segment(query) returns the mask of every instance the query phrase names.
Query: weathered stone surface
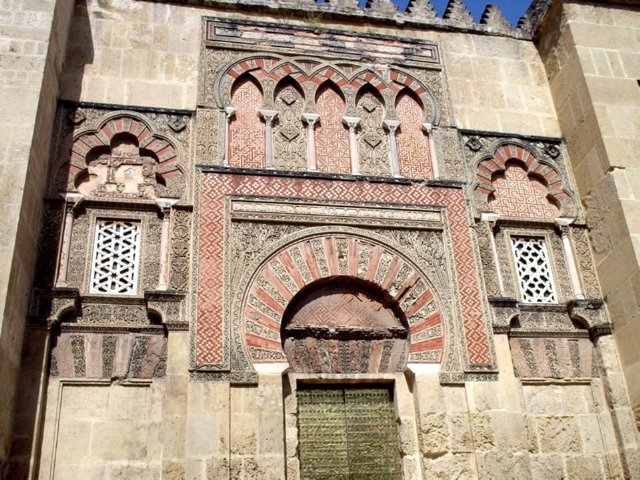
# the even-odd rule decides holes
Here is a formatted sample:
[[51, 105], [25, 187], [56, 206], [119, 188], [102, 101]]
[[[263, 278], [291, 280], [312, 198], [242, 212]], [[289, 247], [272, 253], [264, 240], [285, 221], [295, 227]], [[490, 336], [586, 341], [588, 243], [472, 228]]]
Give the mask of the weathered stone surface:
[[[490, 6], [477, 25], [461, 1], [450, 1], [444, 19], [436, 17], [429, 2], [414, 0], [405, 14], [383, 0], [358, 8], [354, 1], [315, 3], [216, 0], [179, 2], [13, 0], [0, 13], [0, 90], [3, 94], [0, 175], [0, 382], [0, 476], [8, 478], [300, 479], [299, 404], [300, 390], [320, 383], [348, 391], [352, 382], [389, 386], [402, 478], [418, 480], [428, 478], [633, 478], [639, 475], [640, 354], [637, 347], [640, 288], [639, 116], [638, 12], [616, 5], [553, 2], [543, 20], [540, 0], [517, 32]], [[140, 225], [140, 279], [133, 295], [89, 295], [96, 223], [107, 217]], [[544, 237], [557, 298], [546, 307], [520, 301], [510, 237]], [[496, 205], [496, 186], [509, 182], [525, 197], [537, 185], [538, 205], [557, 202], [524, 219], [507, 208], [481, 228], [477, 218]], [[576, 306], [581, 286], [588, 305], [607, 303], [598, 314], [603, 326], [613, 320], [615, 339], [603, 328], [584, 329]], [[38, 256], [35, 284], [50, 290], [35, 297], [18, 385], [19, 351]], [[501, 303], [511, 308], [492, 335], [489, 309]], [[75, 208], [59, 199], [60, 189], [86, 196]], [[315, 301], [313, 289], [319, 286], [340, 301]], [[218, 195], [220, 200], [207, 218], [204, 204]], [[405, 153], [434, 160], [431, 170]], [[304, 340], [287, 330], [290, 326], [307, 328]], [[520, 165], [518, 181], [508, 173], [507, 163]], [[167, 207], [159, 197], [181, 198], [179, 205]], [[54, 122], [58, 92], [65, 103]], [[52, 287], [69, 279], [73, 292]], [[573, 248], [578, 271], [569, 276]], [[528, 27], [539, 28], [535, 42], [529, 39]], [[41, 205], [46, 185], [51, 186], [44, 211]], [[12, 398], [18, 406], [10, 432]], [[220, 182], [210, 189], [205, 181], [215, 175]], [[484, 200], [469, 193], [480, 185]], [[301, 317], [287, 315], [297, 303]], [[392, 337], [398, 349], [380, 341]]]

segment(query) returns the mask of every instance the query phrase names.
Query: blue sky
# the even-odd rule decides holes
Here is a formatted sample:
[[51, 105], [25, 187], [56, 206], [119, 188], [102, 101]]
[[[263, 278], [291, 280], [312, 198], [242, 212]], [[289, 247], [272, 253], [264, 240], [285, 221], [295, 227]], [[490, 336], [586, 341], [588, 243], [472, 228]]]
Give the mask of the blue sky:
[[[492, 3], [498, 5], [502, 11], [515, 27], [518, 20], [527, 10], [532, 0], [492, 0], [488, 1], [474, 0], [464, 0], [465, 4], [477, 21], [479, 19], [487, 4]], [[430, 0], [440, 17], [444, 13], [448, 0]], [[408, 0], [391, 0], [403, 7]]]

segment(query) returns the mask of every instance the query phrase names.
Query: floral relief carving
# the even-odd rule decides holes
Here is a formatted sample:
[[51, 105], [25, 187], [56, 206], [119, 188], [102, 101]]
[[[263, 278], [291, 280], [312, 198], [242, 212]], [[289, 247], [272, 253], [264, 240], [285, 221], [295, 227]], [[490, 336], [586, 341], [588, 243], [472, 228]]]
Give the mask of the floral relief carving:
[[587, 298], [601, 298], [601, 294], [591, 254], [591, 248], [589, 244], [587, 229], [583, 228], [572, 228], [571, 233], [575, 250], [576, 258], [579, 270], [582, 277], [584, 293]]
[[80, 288], [84, 280], [84, 273], [88, 258], [88, 252], [90, 239], [90, 217], [85, 213], [81, 213], [74, 221], [72, 234], [68, 268], [67, 273], [67, 282], [70, 287], [76, 288]]
[[499, 297], [501, 296], [494, 257], [494, 253], [491, 244], [490, 235], [493, 235], [491, 225], [487, 222], [482, 221], [476, 224], [475, 228], [476, 236], [480, 253], [480, 259], [488, 297]]
[[35, 283], [36, 287], [48, 287], [53, 286], [58, 257], [57, 253], [63, 221], [63, 213], [64, 211], [62, 202], [54, 202], [48, 201], [44, 203], [38, 249], [38, 259], [36, 268]]
[[366, 175], [389, 176], [391, 171], [389, 160], [389, 151], [387, 135], [383, 127], [383, 119], [385, 118], [384, 105], [382, 100], [379, 95], [372, 90], [367, 89], [359, 97], [357, 103], [357, 116], [361, 119], [359, 124], [358, 135], [357, 134], [360, 166], [360, 172]]
[[308, 165], [305, 157], [306, 149], [306, 131], [301, 118], [304, 108], [304, 97], [298, 87], [292, 83], [285, 83], [276, 94], [275, 107], [278, 112], [277, 122], [274, 129], [274, 165], [276, 169], [293, 170], [305, 170]]
[[171, 260], [170, 287], [172, 290], [183, 291], [187, 290], [189, 268], [190, 246], [191, 212], [184, 210], [174, 210], [172, 214], [171, 251]]

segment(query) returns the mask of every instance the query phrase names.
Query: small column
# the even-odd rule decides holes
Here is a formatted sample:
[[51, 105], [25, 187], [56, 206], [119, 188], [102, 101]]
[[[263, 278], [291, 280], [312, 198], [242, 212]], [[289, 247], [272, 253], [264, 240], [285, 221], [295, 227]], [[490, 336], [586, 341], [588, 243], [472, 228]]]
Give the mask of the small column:
[[433, 178], [435, 179], [439, 178], [438, 161], [437, 163], [435, 143], [433, 136], [433, 127], [431, 123], [423, 123], [422, 126], [423, 131], [427, 134], [428, 146], [432, 168], [433, 174]]
[[224, 153], [223, 166], [229, 166], [230, 152], [230, 126], [231, 118], [235, 115], [236, 107], [225, 107], [225, 136]]
[[360, 173], [359, 164], [359, 158], [357, 140], [356, 132], [356, 128], [361, 120], [359, 117], [354, 117], [344, 116], [343, 120], [349, 129], [350, 148], [350, 152], [351, 166], [352, 174], [356, 175]]
[[70, 250], [75, 208], [82, 202], [83, 198], [82, 194], [72, 193], [61, 194], [65, 201], [65, 217], [62, 235], [62, 243], [59, 254], [58, 263], [58, 271], [55, 284], [55, 288], [63, 288], [67, 287], [67, 276]]
[[391, 172], [392, 176], [397, 177], [401, 176], [400, 172], [400, 168], [398, 156], [396, 136], [395, 133], [401, 122], [397, 120], [384, 120], [384, 125], [388, 128], [389, 151], [389, 159], [391, 167]]
[[317, 159], [316, 155], [315, 132], [315, 125], [320, 116], [319, 114], [302, 114], [302, 119], [306, 122], [307, 128], [307, 156], [308, 170], [313, 171], [317, 171]]
[[157, 290], [167, 290], [169, 281], [168, 276], [169, 252], [169, 241], [171, 212], [171, 208], [178, 200], [161, 198], [156, 201], [160, 209], [162, 220], [162, 224], [160, 250], [160, 267], [159, 280]]
[[499, 258], [495, 241], [494, 231], [499, 215], [494, 213], [481, 213], [481, 221], [485, 221], [489, 223], [490, 236], [490, 244], [495, 265], [496, 265], [496, 271], [499, 289], [500, 296], [503, 297], [505, 296], [505, 292], [503, 280], [500, 267]]
[[575, 219], [563, 217], [558, 217], [554, 222], [559, 228], [561, 235], [564, 254], [566, 258], [571, 283], [576, 299], [584, 299], [585, 297], [582, 288], [578, 271], [575, 257], [569, 236], [569, 226], [573, 221]]
[[274, 110], [259, 110], [260, 115], [261, 115], [265, 122], [265, 167], [268, 169], [273, 169], [273, 124], [278, 114], [278, 112]]

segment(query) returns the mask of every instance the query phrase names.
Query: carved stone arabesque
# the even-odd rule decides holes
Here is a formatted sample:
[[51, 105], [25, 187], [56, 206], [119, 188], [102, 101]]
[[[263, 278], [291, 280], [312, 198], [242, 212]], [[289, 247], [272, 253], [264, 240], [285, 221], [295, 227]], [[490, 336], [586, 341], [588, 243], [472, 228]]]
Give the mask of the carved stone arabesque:
[[38, 249], [38, 257], [36, 265], [36, 273], [34, 277], [34, 287], [39, 288], [52, 287], [55, 282], [59, 246], [64, 219], [64, 205], [62, 201], [55, 201], [49, 200], [44, 203]]
[[188, 282], [190, 258], [191, 212], [187, 210], [173, 209], [172, 217], [170, 264], [171, 268], [170, 277], [170, 289], [178, 291], [186, 291], [188, 286]]
[[360, 168], [361, 173], [366, 175], [381, 176], [391, 176], [391, 166], [389, 162], [389, 147], [386, 133], [383, 127], [383, 121], [385, 114], [382, 101], [376, 95], [367, 90], [359, 99], [357, 103], [357, 116], [361, 119], [358, 130], [358, 144]]
[[579, 271], [582, 278], [582, 286], [586, 298], [594, 299], [601, 298], [602, 296], [593, 261], [591, 253], [591, 248], [589, 242], [587, 229], [583, 227], [573, 227], [570, 230]]
[[480, 258], [484, 278], [485, 288], [489, 297], [500, 297], [501, 295], [497, 274], [495, 259], [495, 255], [491, 243], [490, 237], [493, 233], [491, 223], [483, 221], [476, 223], [475, 228], [476, 237], [480, 253]]
[[458, 180], [464, 181], [465, 177], [465, 172], [464, 165], [460, 160], [462, 157], [459, 134], [456, 128], [441, 127], [432, 129], [438, 151], [437, 159], [440, 165], [444, 165], [444, 171], [443, 178]]
[[497, 256], [503, 280], [504, 290], [504, 297], [509, 298], [519, 298], [519, 290], [517, 286], [517, 279], [515, 275], [515, 271], [513, 265], [512, 254], [511, 249], [509, 244], [510, 240], [508, 236], [503, 228], [497, 227], [494, 233], [496, 244]]
[[302, 115], [304, 108], [304, 96], [291, 84], [285, 84], [276, 95], [275, 102], [275, 109], [279, 112], [274, 130], [274, 167], [285, 170], [307, 170], [306, 149], [306, 129], [302, 122]]
[[224, 113], [220, 109], [208, 108], [199, 108], [196, 114], [196, 148], [195, 152], [197, 164], [213, 164], [218, 165], [222, 163], [221, 158], [223, 154], [221, 146], [222, 145], [220, 127], [220, 123], [224, 121]]
[[166, 339], [161, 329], [154, 332], [117, 332], [98, 333], [64, 328], [52, 349], [50, 371], [51, 375], [64, 378], [109, 379], [127, 380], [132, 379], [150, 379], [164, 376], [166, 361]]

